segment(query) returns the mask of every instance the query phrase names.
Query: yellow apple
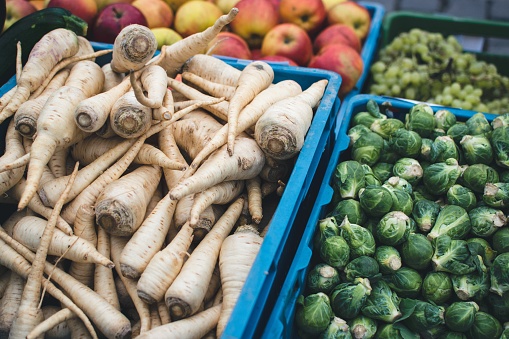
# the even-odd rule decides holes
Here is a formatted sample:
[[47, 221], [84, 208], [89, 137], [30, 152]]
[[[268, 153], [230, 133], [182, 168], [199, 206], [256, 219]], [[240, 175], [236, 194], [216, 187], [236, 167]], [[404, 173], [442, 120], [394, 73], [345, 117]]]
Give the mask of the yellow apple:
[[177, 10], [182, 4], [183, 4], [191, 0], [162, 0], [164, 1], [168, 4], [173, 11], [175, 14]]
[[148, 26], [149, 28], [164, 27], [169, 27], [173, 24], [174, 15], [172, 10], [169, 5], [162, 0], [134, 0], [131, 4], [139, 9], [143, 14], [147, 20]]
[[327, 11], [335, 5], [342, 2], [349, 1], [347, 0], [322, 0], [323, 3]]
[[174, 30], [170, 28], [166, 27], [160, 27], [156, 28], [152, 28], [151, 31], [153, 32], [156, 39], [158, 45], [158, 49], [160, 50], [162, 46], [168, 46], [180, 40], [182, 40], [182, 36]]
[[174, 29], [185, 38], [190, 35], [200, 32], [213, 25], [219, 17], [223, 15], [223, 13], [215, 4], [205, 1], [193, 0], [187, 2], [180, 6], [175, 14], [174, 23]]
[[360, 40], [363, 41], [368, 35], [371, 23], [371, 17], [367, 8], [356, 2], [351, 0], [337, 4], [330, 9], [327, 14], [327, 21], [328, 25], [338, 24], [338, 23], [350, 25], [355, 31]]
[[214, 0], [214, 3], [221, 9], [224, 14], [226, 14], [241, 0]]

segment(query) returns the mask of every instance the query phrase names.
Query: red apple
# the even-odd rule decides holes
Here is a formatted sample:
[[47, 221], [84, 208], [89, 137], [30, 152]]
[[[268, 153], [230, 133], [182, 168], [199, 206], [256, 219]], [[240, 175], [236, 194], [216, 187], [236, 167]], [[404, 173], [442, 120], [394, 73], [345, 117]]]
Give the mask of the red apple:
[[227, 56], [240, 59], [251, 59], [252, 55], [248, 45], [241, 37], [234, 33], [230, 32], [222, 31], [209, 43], [208, 48], [210, 54], [214, 54], [218, 55]]
[[335, 25], [328, 26], [317, 35], [313, 42], [313, 49], [316, 54], [320, 49], [329, 44], [340, 43], [347, 44], [358, 52], [360, 53], [362, 46], [361, 42], [354, 30], [350, 25], [344, 24], [333, 24]]
[[289, 58], [284, 56], [278, 55], [271, 55], [267, 56], [262, 56], [258, 58], [258, 60], [271, 61], [281, 62], [286, 63], [291, 66], [298, 66], [298, 64], [296, 62]]
[[263, 41], [261, 49], [263, 55], [279, 55], [287, 57], [295, 61], [300, 66], [305, 66], [309, 61], [313, 53], [312, 41], [306, 31], [297, 25], [292, 23], [283, 23], [277, 25], [267, 33]]
[[142, 12], [146, 19], [149, 28], [166, 27], [168, 28], [173, 24], [174, 14], [172, 10], [169, 5], [162, 0], [134, 0], [131, 4], [136, 7]]
[[235, 19], [229, 24], [232, 31], [242, 37], [248, 44], [251, 49], [260, 48], [263, 39], [267, 32], [277, 25], [279, 21], [278, 9], [273, 4], [270, 0], [241, 0], [235, 5], [240, 10]]
[[297, 24], [307, 32], [313, 33], [318, 31], [325, 21], [327, 13], [324, 4], [321, 0], [281, 0], [279, 6], [279, 14], [282, 22]]
[[215, 4], [206, 1], [192, 0], [184, 3], [179, 7], [175, 13], [174, 24], [174, 29], [185, 38], [190, 35], [201, 32], [213, 25], [216, 21], [224, 13]]
[[341, 75], [342, 81], [338, 95], [342, 97], [354, 88], [363, 71], [363, 61], [359, 53], [349, 46], [342, 44], [332, 44], [324, 47], [311, 59], [307, 66], [311, 68], [315, 68], [333, 71]]
[[252, 57], [253, 60], [257, 60], [263, 56], [261, 50], [262, 49], [251, 49], [251, 53]]
[[355, 31], [360, 40], [363, 41], [366, 37], [368, 35], [371, 23], [371, 17], [367, 8], [353, 1], [346, 1], [334, 5], [327, 13], [327, 19], [328, 25], [341, 23], [350, 25]]
[[3, 30], [4, 32], [8, 28], [14, 23], [23, 17], [24, 17], [37, 11], [37, 9], [29, 2], [25, 0], [7, 0], [6, 5], [5, 3], [6, 9], [6, 18], [4, 23]]
[[47, 5], [47, 7], [59, 7], [64, 8], [68, 10], [73, 14], [77, 16], [86, 21], [89, 26], [93, 25], [93, 24], [98, 13], [98, 9], [97, 4], [95, 0], [50, 0]]
[[111, 43], [112, 44], [117, 36], [123, 28], [131, 24], [138, 24], [147, 26], [147, 21], [141, 11], [133, 5], [124, 3], [117, 3], [106, 6], [100, 11], [92, 29], [93, 39], [99, 42]]

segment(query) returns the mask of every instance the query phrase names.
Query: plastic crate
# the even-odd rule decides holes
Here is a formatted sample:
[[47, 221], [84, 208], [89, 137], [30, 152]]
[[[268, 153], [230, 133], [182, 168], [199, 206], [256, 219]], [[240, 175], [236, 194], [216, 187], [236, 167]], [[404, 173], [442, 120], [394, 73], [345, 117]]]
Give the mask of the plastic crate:
[[[333, 174], [342, 154], [348, 147], [350, 140], [347, 134], [352, 116], [360, 112], [365, 111], [368, 100], [373, 99], [380, 105], [384, 103], [390, 104], [394, 117], [403, 120], [405, 115], [416, 102], [398, 98], [360, 94], [344, 102], [342, 106], [346, 114], [337, 118], [340, 123], [338, 138], [322, 180], [318, 194], [310, 215], [301, 241], [298, 248], [268, 322], [261, 338], [267, 339], [272, 338], [297, 338], [294, 323], [295, 304], [298, 296], [303, 293], [305, 286], [305, 281], [313, 255], [313, 239], [319, 220], [325, 217], [329, 210], [329, 204], [332, 200], [333, 190], [331, 184]], [[459, 121], [464, 121], [477, 112], [445, 107], [454, 113]], [[444, 108], [443, 106], [431, 105], [434, 111]], [[488, 120], [492, 120], [498, 115], [486, 114]]]

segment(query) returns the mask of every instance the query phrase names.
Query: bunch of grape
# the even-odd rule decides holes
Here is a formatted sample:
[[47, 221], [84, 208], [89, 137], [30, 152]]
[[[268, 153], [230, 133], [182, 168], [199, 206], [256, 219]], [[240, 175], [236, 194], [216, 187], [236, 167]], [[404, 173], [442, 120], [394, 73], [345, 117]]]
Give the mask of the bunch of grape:
[[378, 60], [371, 66], [371, 77], [369, 88], [370, 94], [394, 96], [483, 112], [498, 113], [509, 112], [509, 78], [499, 74], [495, 65], [477, 59], [475, 54], [463, 52], [462, 47], [454, 36], [445, 37], [439, 33], [433, 33], [418, 29], [413, 29], [408, 32], [404, 32], [394, 38], [392, 42], [380, 51]]

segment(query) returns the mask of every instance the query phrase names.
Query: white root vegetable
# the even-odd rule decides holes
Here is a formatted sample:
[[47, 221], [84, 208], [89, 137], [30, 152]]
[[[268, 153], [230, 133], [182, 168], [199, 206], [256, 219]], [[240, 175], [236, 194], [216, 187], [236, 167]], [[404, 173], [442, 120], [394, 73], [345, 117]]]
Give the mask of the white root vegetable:
[[25, 284], [25, 280], [19, 275], [12, 271], [9, 276], [9, 281], [4, 296], [0, 300], [0, 336], [7, 338], [17, 313], [21, 300], [22, 291]]
[[[130, 77], [131, 85], [134, 91], [136, 98], [141, 104], [151, 108], [160, 108], [167, 91], [167, 78], [166, 71], [161, 66], [155, 65], [149, 65], [141, 71], [140, 79], [142, 87], [137, 86], [136, 79], [133, 72], [132, 72]], [[147, 94], [145, 95], [144, 90]]]
[[[0, 164], [8, 164], [26, 154], [22, 142], [22, 136], [14, 129], [14, 120], [11, 120], [8, 125], [5, 137], [5, 152], [0, 158]], [[3, 194], [16, 185], [23, 176], [25, 169], [24, 165], [21, 167], [6, 171], [0, 173], [0, 194]]]
[[210, 95], [217, 97], [225, 97], [226, 100], [230, 100], [234, 93], [236, 87], [215, 82], [209, 80], [193, 73], [189, 72], [182, 72], [182, 80], [186, 82], [190, 83], [198, 87]]
[[134, 91], [130, 90], [120, 97], [114, 104], [111, 109], [109, 119], [111, 127], [116, 134], [124, 138], [135, 138], [140, 136], [146, 132], [150, 128], [152, 121], [152, 109], [142, 104], [136, 99]]
[[237, 84], [241, 71], [220, 59], [207, 54], [196, 54], [187, 60], [183, 68], [183, 72], [188, 72], [201, 77], [209, 81], [235, 87]]
[[112, 88], [120, 84], [125, 77], [124, 73], [120, 73], [114, 72], [111, 68], [111, 63], [106, 63], [101, 67], [103, 71], [105, 78], [102, 91], [100, 92], [106, 92], [110, 90]]
[[124, 73], [130, 71], [135, 71], [141, 69], [154, 55], [157, 49], [157, 41], [152, 31], [146, 26], [136, 24], [132, 24], [123, 28], [116, 37], [113, 46], [112, 59], [110, 63], [112, 71], [119, 73]]
[[[94, 285], [93, 287], [94, 291], [116, 309], [120, 311], [120, 304], [116, 289], [115, 282], [112, 270], [101, 265], [96, 265], [94, 276]], [[103, 229], [99, 227], [97, 231], [97, 251], [107, 258], [111, 258], [111, 252], [110, 235]]]
[[259, 176], [257, 176], [254, 178], [246, 180], [246, 186], [248, 198], [248, 204], [249, 212], [251, 216], [254, 223], [259, 224], [263, 217], [262, 193], [261, 190], [261, 180]]

